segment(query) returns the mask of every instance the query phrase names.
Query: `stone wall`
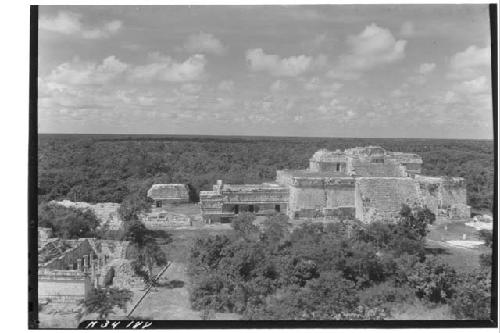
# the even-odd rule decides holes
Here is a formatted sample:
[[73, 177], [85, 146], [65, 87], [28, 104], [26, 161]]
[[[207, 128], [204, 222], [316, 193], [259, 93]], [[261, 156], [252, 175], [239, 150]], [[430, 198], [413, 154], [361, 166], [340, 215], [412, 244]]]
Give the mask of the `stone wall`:
[[433, 177], [416, 175], [415, 179], [419, 184], [420, 193], [423, 201], [423, 204], [429, 208], [436, 216], [443, 215], [453, 219], [468, 218], [470, 217], [470, 207], [466, 203], [466, 186], [463, 178], [455, 177]]
[[52, 236], [52, 230], [53, 229], [49, 228], [38, 227], [38, 247], [40, 248], [44, 246], [49, 240]]
[[293, 183], [295, 185], [290, 187], [289, 205], [288, 214], [291, 218], [302, 217], [314, 217], [323, 216], [325, 209], [329, 210], [341, 207], [354, 207], [354, 178], [322, 178], [312, 179], [302, 178], [304, 179], [294, 178]]
[[67, 200], [61, 201], [53, 201], [51, 202], [65, 207], [78, 209], [83, 210], [89, 209], [93, 211], [99, 221], [101, 226], [107, 223], [110, 230], [117, 230], [121, 228], [123, 222], [119, 216], [118, 211], [120, 204], [116, 203], [102, 203], [92, 204], [85, 202], [74, 202]]
[[191, 218], [187, 215], [169, 212], [164, 211], [162, 212], [150, 213], [145, 215], [141, 219], [145, 226], [149, 229], [160, 229], [166, 227], [187, 226], [191, 225]]
[[422, 204], [417, 182], [411, 178], [386, 177], [382, 178], [363, 177], [356, 179], [355, 189], [356, 205], [356, 218], [366, 223], [370, 223], [377, 220], [393, 221], [397, 219], [403, 203], [412, 206], [414, 204]]
[[78, 259], [81, 259], [83, 264], [83, 258], [90, 255], [95, 256], [95, 253], [93, 249], [88, 240], [79, 241], [77, 240], [65, 240], [64, 242], [71, 246], [67, 249], [60, 255], [48, 261], [49, 262], [40, 263], [39, 266], [45, 269], [56, 270], [70, 270], [74, 269]]
[[38, 296], [40, 300], [47, 299], [57, 302], [65, 302], [78, 300], [86, 298], [91, 289], [91, 281], [89, 275], [75, 270], [57, 270], [45, 271], [41, 270], [38, 275]]

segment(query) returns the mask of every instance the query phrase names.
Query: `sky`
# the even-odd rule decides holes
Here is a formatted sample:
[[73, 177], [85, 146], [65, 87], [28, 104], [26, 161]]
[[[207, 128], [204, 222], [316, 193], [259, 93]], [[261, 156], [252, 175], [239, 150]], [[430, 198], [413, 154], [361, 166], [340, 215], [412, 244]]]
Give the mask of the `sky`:
[[39, 13], [39, 36], [38, 117], [40, 133], [159, 134], [300, 136], [325, 137], [452, 138], [493, 139], [489, 18], [487, 5], [422, 5], [235, 6], [41, 6]]

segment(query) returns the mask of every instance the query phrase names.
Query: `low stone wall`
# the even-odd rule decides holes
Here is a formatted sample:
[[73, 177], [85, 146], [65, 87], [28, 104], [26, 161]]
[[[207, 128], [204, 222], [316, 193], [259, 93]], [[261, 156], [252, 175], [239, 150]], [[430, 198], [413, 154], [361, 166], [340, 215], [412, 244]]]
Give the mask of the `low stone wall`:
[[76, 270], [53, 270], [47, 271], [41, 270], [38, 274], [38, 296], [40, 300], [45, 300], [49, 299], [54, 302], [74, 302], [86, 298], [91, 290], [91, 281], [89, 275]]
[[151, 213], [143, 216], [141, 220], [148, 229], [159, 229], [167, 227], [190, 226], [192, 222], [190, 217], [186, 215], [182, 214], [174, 213], [164, 211], [166, 212]]
[[65, 207], [74, 208], [82, 210], [89, 209], [93, 211], [99, 221], [101, 226], [107, 224], [110, 230], [116, 230], [120, 229], [123, 223], [119, 216], [118, 211], [120, 204], [116, 203], [102, 203], [92, 204], [85, 202], [74, 202], [67, 200], [61, 201], [51, 201], [51, 203], [61, 205]]

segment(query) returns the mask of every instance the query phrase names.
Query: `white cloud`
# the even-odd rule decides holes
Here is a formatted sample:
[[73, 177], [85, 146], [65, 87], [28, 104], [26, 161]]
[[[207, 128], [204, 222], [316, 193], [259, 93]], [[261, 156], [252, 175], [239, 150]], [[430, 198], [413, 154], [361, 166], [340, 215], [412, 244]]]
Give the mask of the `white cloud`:
[[477, 78], [463, 82], [457, 86], [458, 90], [465, 93], [466, 92], [474, 94], [489, 92], [490, 88], [490, 85], [488, 80], [486, 76], [481, 76]]
[[184, 48], [191, 53], [209, 53], [219, 55], [225, 54], [226, 49], [222, 43], [216, 37], [211, 34], [201, 32], [197, 34], [190, 35], [184, 44]]
[[302, 55], [285, 58], [281, 58], [277, 55], [266, 54], [262, 49], [259, 48], [255, 49], [251, 49], [246, 51], [246, 58], [252, 71], [264, 71], [269, 73], [274, 76], [280, 76], [291, 77], [298, 76], [309, 70], [313, 62], [313, 57]]
[[449, 78], [458, 79], [474, 78], [484, 73], [489, 71], [491, 64], [490, 57], [491, 59], [491, 52], [490, 47], [479, 48], [474, 45], [472, 45], [464, 51], [456, 53], [450, 60], [450, 70], [448, 76]]
[[420, 74], [424, 75], [429, 74], [435, 70], [436, 66], [436, 64], [434, 63], [422, 63], [417, 70], [417, 73]]
[[273, 92], [278, 92], [283, 91], [287, 89], [288, 85], [285, 81], [280, 80], [276, 80], [275, 83], [274, 81], [270, 87], [270, 90]]
[[98, 39], [107, 38], [115, 34], [121, 29], [123, 25], [121, 21], [117, 20], [115, 20], [105, 24], [101, 28], [97, 28], [89, 30], [86, 30], [82, 31], [82, 36], [87, 39]]
[[73, 59], [73, 61], [64, 63], [58, 66], [47, 76], [46, 81], [53, 83], [73, 85], [98, 84], [104, 84], [113, 80], [125, 72], [129, 66], [118, 59], [114, 56], [109, 56], [103, 60], [101, 64], [90, 62], [83, 62], [77, 58]]
[[39, 28], [45, 30], [56, 32], [64, 34], [70, 34], [79, 33], [82, 28], [81, 20], [81, 16], [75, 13], [64, 11], [60, 11], [56, 16], [51, 18], [45, 17], [41, 17], [39, 20]]
[[400, 31], [400, 35], [403, 37], [412, 37], [415, 33], [415, 28], [413, 22], [409, 21], [405, 21], [401, 27]]
[[329, 84], [321, 87], [321, 90], [320, 95], [325, 98], [331, 98], [337, 95], [337, 93], [343, 86], [343, 84], [335, 82], [336, 83]]
[[220, 82], [217, 87], [218, 90], [223, 91], [229, 92], [233, 90], [234, 88], [234, 81], [230, 80], [224, 80]]
[[129, 76], [130, 81], [136, 80], [142, 82], [148, 82], [156, 80], [160, 81], [179, 82], [193, 81], [202, 79], [205, 74], [205, 70], [206, 60], [204, 55], [198, 54], [191, 56], [183, 62], [177, 62], [170, 57], [156, 54], [156, 62], [145, 65], [135, 67], [131, 72]]
[[121, 21], [115, 20], [107, 22], [100, 26], [96, 27], [92, 27], [84, 26], [82, 22], [82, 15], [68, 11], [59, 11], [55, 17], [41, 17], [39, 21], [39, 27], [40, 29], [67, 35], [78, 35], [86, 39], [101, 39], [110, 37], [120, 31], [123, 25]]
[[360, 34], [347, 37], [347, 43], [350, 49], [349, 53], [341, 55], [339, 65], [333, 70], [329, 72], [329, 76], [344, 79], [355, 79], [360, 77], [362, 72], [370, 70], [376, 67], [393, 63], [402, 59], [405, 57], [405, 47], [407, 42], [404, 40], [396, 40], [390, 30], [379, 27], [375, 24], [371, 24], [364, 29]]

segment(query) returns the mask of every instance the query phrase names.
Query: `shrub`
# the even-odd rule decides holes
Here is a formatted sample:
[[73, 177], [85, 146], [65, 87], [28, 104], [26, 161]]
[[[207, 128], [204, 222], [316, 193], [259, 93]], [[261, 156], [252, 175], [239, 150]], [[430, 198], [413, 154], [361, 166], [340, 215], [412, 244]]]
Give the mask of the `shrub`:
[[99, 221], [93, 212], [89, 209], [83, 210], [72, 208], [61, 206], [63, 205], [48, 203], [39, 204], [38, 211], [38, 225], [41, 227], [47, 227], [52, 229], [54, 236], [66, 239], [72, 239], [92, 237], [96, 237], [96, 231], [99, 225]]
[[484, 241], [485, 245], [489, 247], [492, 247], [493, 243], [493, 234], [491, 230], [487, 230], [483, 229], [478, 232], [480, 239]]
[[483, 269], [491, 269], [492, 263], [492, 254], [490, 253], [481, 253], [479, 257], [480, 263], [480, 267]]
[[417, 297], [422, 298], [428, 301], [438, 303], [445, 303], [453, 294], [455, 285], [457, 281], [457, 275], [454, 269], [436, 257], [431, 257], [422, 263], [416, 263], [413, 270], [408, 276], [409, 285], [416, 290]]
[[455, 293], [450, 303], [451, 305], [453, 314], [459, 319], [485, 320], [490, 318], [491, 296], [491, 277], [490, 273], [484, 270], [476, 271], [465, 273], [460, 276], [460, 280], [456, 287]]

